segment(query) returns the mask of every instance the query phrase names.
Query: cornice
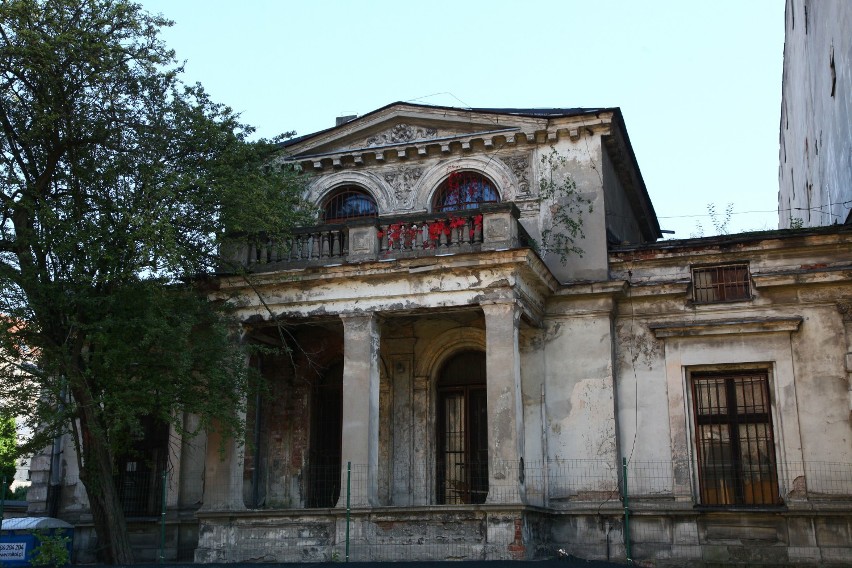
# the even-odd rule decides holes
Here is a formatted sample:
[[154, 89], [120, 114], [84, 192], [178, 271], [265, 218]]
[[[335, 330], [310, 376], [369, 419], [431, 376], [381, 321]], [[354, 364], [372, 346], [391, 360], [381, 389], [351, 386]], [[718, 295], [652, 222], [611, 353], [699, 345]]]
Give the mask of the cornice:
[[487, 151], [526, 145], [554, 144], [565, 137], [575, 142], [585, 135], [606, 134], [610, 131], [611, 119], [608, 115], [591, 120], [585, 120], [583, 124], [566, 124], [561, 121], [551, 121], [542, 127], [533, 125], [526, 127], [516, 126], [466, 134], [458, 134], [386, 145], [354, 148], [337, 151], [311, 154], [292, 154], [283, 158], [285, 162], [299, 164], [304, 171], [319, 172], [361, 167], [398, 161], [414, 161], [436, 156], [458, 155], [468, 153], [478, 146]]
[[687, 322], [650, 323], [648, 327], [654, 332], [656, 338], [660, 339], [665, 338], [728, 335], [737, 335], [751, 333], [794, 332], [798, 330], [803, 320], [803, 317], [791, 317], [787, 318], [741, 318], [721, 320], [710, 320]]

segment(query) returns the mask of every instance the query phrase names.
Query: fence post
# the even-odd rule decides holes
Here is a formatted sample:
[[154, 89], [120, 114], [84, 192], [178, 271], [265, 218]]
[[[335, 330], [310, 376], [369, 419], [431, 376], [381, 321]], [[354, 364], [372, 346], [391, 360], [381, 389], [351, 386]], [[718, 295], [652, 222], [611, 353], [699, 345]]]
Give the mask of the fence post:
[[629, 518], [628, 495], [628, 482], [627, 459], [623, 457], [622, 459], [623, 481], [623, 501], [625, 522], [624, 523], [624, 538], [627, 564], [632, 563], [630, 541]]
[[6, 477], [4, 474], [2, 477], [2, 489], [0, 489], [0, 527], [2, 524], [2, 520], [4, 519], [5, 511], [6, 484]]
[[346, 509], [346, 525], [345, 548], [345, 561], [349, 563], [350, 551], [350, 513], [351, 481], [351, 461], [347, 463], [347, 485], [346, 492], [347, 490]]
[[159, 563], [163, 564], [164, 560], [165, 541], [166, 523], [167, 493], [167, 472], [165, 469], [162, 474], [162, 497], [160, 542], [159, 559]]

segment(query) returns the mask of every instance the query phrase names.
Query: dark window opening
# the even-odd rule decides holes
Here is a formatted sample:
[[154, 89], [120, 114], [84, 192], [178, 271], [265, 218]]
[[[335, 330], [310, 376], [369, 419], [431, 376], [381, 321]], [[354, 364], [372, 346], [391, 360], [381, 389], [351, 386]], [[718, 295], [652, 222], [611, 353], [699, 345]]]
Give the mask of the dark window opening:
[[694, 301], [701, 303], [722, 302], [742, 300], [747, 300], [751, 298], [748, 265], [731, 265], [701, 268], [693, 268]]
[[323, 508], [336, 506], [340, 495], [341, 481], [342, 435], [342, 394], [343, 362], [332, 366], [314, 386], [312, 395], [311, 416], [310, 448], [308, 460], [306, 491], [306, 506], [310, 508]]
[[333, 193], [324, 203], [322, 217], [323, 222], [332, 222], [355, 218], [374, 217], [378, 215], [377, 205], [373, 197], [362, 189], [352, 186], [347, 186]]
[[483, 204], [496, 203], [500, 201], [498, 192], [492, 182], [478, 173], [467, 171], [454, 172], [441, 184], [436, 192], [433, 204], [433, 212], [445, 212], [472, 209], [476, 209]]
[[127, 517], [161, 515], [163, 484], [163, 473], [166, 469], [168, 461], [168, 447], [169, 425], [152, 417], [142, 417], [141, 422], [143, 434], [140, 439], [136, 440], [131, 450], [118, 457], [115, 481], [120, 503]]
[[761, 506], [781, 504], [779, 493], [767, 374], [763, 371], [712, 373], [692, 373], [692, 390], [696, 429], [696, 443], [698, 461], [700, 504], [710, 506]]
[[488, 475], [487, 407], [485, 364], [485, 354], [481, 352], [463, 352], [450, 359], [442, 369], [438, 383], [437, 420], [438, 439], [436, 503], [441, 504], [480, 504], [485, 502], [489, 490]]

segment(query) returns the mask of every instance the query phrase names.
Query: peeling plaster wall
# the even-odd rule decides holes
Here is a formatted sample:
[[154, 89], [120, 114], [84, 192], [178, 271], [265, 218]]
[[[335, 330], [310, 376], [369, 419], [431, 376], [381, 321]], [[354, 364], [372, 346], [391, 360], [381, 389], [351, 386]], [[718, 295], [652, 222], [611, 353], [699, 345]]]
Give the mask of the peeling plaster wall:
[[[558, 460], [598, 460], [608, 468], [614, 480], [618, 466], [616, 431], [611, 327], [608, 301], [599, 301], [579, 306], [568, 302], [558, 305], [561, 315], [552, 315], [545, 321], [543, 349], [546, 362], [545, 378], [548, 458]], [[567, 481], [571, 486], [580, 491], [599, 492], [611, 490], [611, 480], [595, 474]], [[570, 498], [570, 495], [554, 495], [558, 498]]]
[[[578, 140], [562, 139], [552, 147], [568, 160], [565, 172], [558, 171], [555, 180], [558, 184], [563, 178], [559, 176], [568, 173], [576, 184], [577, 193], [590, 203], [582, 207], [582, 229], [584, 237], [575, 243], [583, 251], [582, 256], [571, 255], [569, 262], [563, 263], [557, 253], [544, 254], [545, 262], [555, 277], [561, 282], [567, 282], [573, 280], [598, 280], [607, 278], [606, 209], [602, 175], [603, 161], [600, 133], [595, 135], [583, 136]], [[541, 229], [552, 226], [552, 216], [549, 207], [543, 206], [539, 211], [537, 231], [532, 234], [540, 236]], [[533, 153], [537, 177], [547, 174], [540, 160], [552, 150], [547, 146], [539, 146]], [[588, 212], [589, 205], [593, 211]]]

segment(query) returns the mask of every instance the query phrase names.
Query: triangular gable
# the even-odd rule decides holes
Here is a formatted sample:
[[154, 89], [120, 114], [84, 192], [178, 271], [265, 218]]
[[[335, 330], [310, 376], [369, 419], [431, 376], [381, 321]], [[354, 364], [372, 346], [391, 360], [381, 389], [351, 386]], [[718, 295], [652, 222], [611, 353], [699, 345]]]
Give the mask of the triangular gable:
[[352, 151], [433, 141], [437, 141], [503, 131], [507, 132], [534, 129], [546, 124], [546, 119], [538, 117], [525, 117], [444, 107], [434, 107], [395, 103], [341, 125], [296, 140], [286, 145], [289, 154], [294, 157]]

